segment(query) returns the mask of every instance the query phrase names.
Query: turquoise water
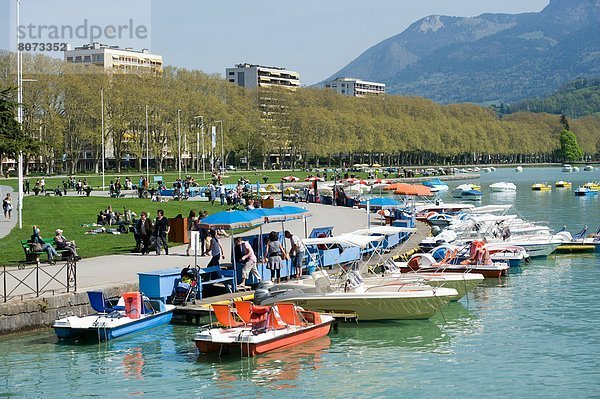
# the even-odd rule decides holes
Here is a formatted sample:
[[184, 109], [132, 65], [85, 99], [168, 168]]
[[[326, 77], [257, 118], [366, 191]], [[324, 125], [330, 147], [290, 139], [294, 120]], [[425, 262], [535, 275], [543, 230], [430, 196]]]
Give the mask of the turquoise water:
[[[321, 397], [371, 397], [450, 398], [515, 397], [582, 398], [600, 396], [600, 258], [593, 254], [583, 255], [560, 255], [533, 261], [505, 279], [488, 281], [459, 302], [444, 308], [442, 313], [427, 321], [343, 324], [327, 338], [250, 359], [235, 357], [199, 357], [191, 340], [195, 327], [169, 325], [104, 344], [68, 345], [58, 343], [50, 330], [3, 337], [0, 341], [0, 397], [39, 398], [119, 398], [132, 397], [241, 398], [268, 397], [289, 398], [310, 395]], [[548, 193], [535, 193], [530, 190], [531, 183], [567, 179], [580, 184], [591, 179], [600, 180], [598, 172], [561, 173], [559, 169], [527, 169], [521, 174], [505, 169], [482, 175], [481, 182], [486, 193], [483, 203], [514, 203], [518, 213], [529, 219], [547, 222], [550, 227], [559, 228], [566, 224], [572, 232], [587, 223], [592, 230], [600, 226], [599, 199], [574, 197], [571, 189], [554, 189]], [[519, 185], [514, 197], [490, 194], [486, 186], [495, 181], [512, 181]]]

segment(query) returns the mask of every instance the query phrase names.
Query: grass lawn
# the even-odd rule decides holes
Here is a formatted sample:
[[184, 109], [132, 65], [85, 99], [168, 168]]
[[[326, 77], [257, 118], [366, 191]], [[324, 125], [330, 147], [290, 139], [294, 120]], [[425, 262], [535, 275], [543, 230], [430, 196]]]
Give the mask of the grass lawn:
[[[292, 175], [299, 178], [303, 181], [308, 175], [315, 174], [311, 172], [283, 170], [269, 171], [226, 171], [223, 181], [227, 183], [235, 184], [241, 176], [246, 177], [253, 185], [257, 182], [264, 184], [263, 177], [268, 177], [267, 184], [278, 184], [282, 177]], [[105, 175], [105, 183], [108, 189], [111, 180], [115, 180], [119, 175], [123, 184], [125, 177], [130, 177], [136, 185], [139, 179], [140, 173], [128, 171], [117, 175], [112, 173]], [[102, 184], [102, 176], [93, 174], [87, 175], [76, 175], [76, 179], [87, 177], [88, 182], [94, 189], [98, 189]], [[67, 179], [63, 177], [45, 177], [46, 189], [53, 189], [59, 186], [62, 188], [62, 181]], [[168, 186], [180, 175], [176, 172], [168, 172], [160, 174], [153, 174], [149, 176], [152, 183], [154, 176], [161, 176], [166, 180]], [[16, 192], [17, 188], [17, 179], [12, 177], [10, 179], [0, 178], [0, 185], [10, 185]], [[210, 173], [206, 174], [208, 180], [202, 180], [202, 173], [191, 172], [187, 172], [194, 177], [200, 183], [206, 184], [210, 178]], [[356, 173], [352, 172], [357, 178], [366, 179], [369, 174], [366, 172], [360, 172]], [[37, 179], [42, 178], [35, 176], [29, 177], [30, 183], [30, 188], [33, 188]], [[185, 172], [182, 172], [182, 177], [185, 177]], [[331, 177], [331, 171], [327, 174]], [[380, 173], [378, 177], [383, 177]]]
[[13, 265], [26, 259], [20, 243], [21, 240], [30, 238], [33, 224], [40, 227], [42, 238], [53, 238], [55, 230], [59, 228], [64, 229], [64, 235], [70, 240], [75, 240], [79, 248], [78, 252], [83, 258], [88, 257], [129, 252], [135, 247], [135, 241], [132, 233], [118, 235], [108, 234], [88, 235], [83, 233], [93, 228], [80, 226], [83, 224], [94, 223], [100, 210], [105, 209], [111, 204], [115, 211], [123, 212], [124, 208], [130, 209], [138, 215], [145, 210], [154, 220], [157, 209], [163, 209], [168, 218], [181, 214], [186, 217], [191, 209], [213, 213], [228, 209], [217, 204], [211, 205], [205, 202], [171, 201], [165, 203], [151, 202], [149, 200], [128, 198], [113, 199], [97, 197], [88, 197], [70, 196], [62, 197], [28, 196], [24, 198], [23, 229], [14, 228], [9, 235], [0, 240], [0, 265]]

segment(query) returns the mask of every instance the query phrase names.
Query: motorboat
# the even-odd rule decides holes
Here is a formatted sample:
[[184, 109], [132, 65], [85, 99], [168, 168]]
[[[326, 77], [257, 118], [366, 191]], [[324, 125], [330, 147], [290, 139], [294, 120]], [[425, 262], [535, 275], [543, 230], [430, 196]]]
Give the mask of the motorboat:
[[429, 188], [433, 190], [440, 191], [448, 190], [449, 188], [448, 184], [444, 182], [439, 179], [431, 179], [433, 180], [426, 181], [422, 183], [424, 185]]
[[455, 198], [459, 198], [467, 200], [476, 201], [480, 201], [483, 195], [481, 191], [480, 192], [480, 187], [473, 184], [464, 184], [459, 186], [452, 190], [452, 196]]
[[516, 191], [516, 186], [514, 183], [506, 182], [498, 182], [490, 185], [490, 190], [494, 192]]
[[570, 188], [572, 185], [572, 183], [567, 181], [560, 180], [555, 183], [555, 186], [558, 188]]
[[442, 213], [433, 212], [426, 220], [431, 226], [445, 227], [449, 225], [454, 219], [454, 217], [453, 216], [448, 214]]
[[574, 192], [576, 196], [594, 196], [598, 194], [598, 190], [585, 186], [579, 186]]
[[361, 276], [355, 270], [347, 273], [344, 280], [334, 283], [326, 271], [320, 270], [315, 272], [310, 276], [314, 281], [307, 283], [283, 284], [270, 285], [270, 282], [262, 283], [256, 291], [254, 301], [261, 305], [267, 305], [283, 302], [290, 302], [312, 311], [351, 314], [356, 316], [359, 321], [378, 320], [402, 320], [427, 319], [433, 316], [439, 308], [459, 294], [455, 289], [412, 284], [367, 286]]
[[573, 172], [579, 172], [580, 168], [577, 166], [575, 166], [572, 168]]
[[460, 273], [475, 273], [483, 275], [486, 278], [497, 278], [508, 275], [509, 265], [503, 262], [491, 262], [487, 263], [478, 260], [474, 262], [466, 261], [459, 263], [448, 263], [451, 259], [451, 257], [438, 262], [432, 255], [424, 253], [419, 253], [413, 255], [405, 265], [400, 267], [403, 272], [415, 271], [422, 272], [437, 272]]
[[253, 356], [288, 347], [326, 336], [329, 332], [334, 319], [332, 316], [306, 310], [290, 303], [279, 303], [272, 306], [260, 306], [244, 301], [238, 301], [234, 303], [235, 309], [227, 304], [211, 304], [211, 315], [216, 317], [219, 327], [212, 325], [201, 328], [195, 335], [193, 339], [200, 353], [206, 353], [240, 351], [243, 356]]
[[436, 203], [432, 203], [419, 205], [416, 206], [414, 212], [417, 220], [427, 220], [427, 218], [435, 213], [443, 213], [453, 215], [476, 207], [472, 204], [456, 203], [445, 203], [441, 201], [436, 201]]
[[594, 170], [594, 166], [590, 165], [587, 165], [584, 167], [584, 171], [592, 171]]
[[[512, 245], [508, 245], [501, 243], [497, 243], [493, 244], [487, 244], [486, 247], [489, 252], [489, 255], [492, 262], [500, 262], [507, 263], [511, 267], [520, 267], [523, 261], [528, 262], [530, 259], [529, 255], [524, 248]], [[460, 247], [449, 244], [442, 244], [429, 252], [438, 262], [448, 256], [448, 251], [452, 251], [457, 250], [455, 257], [459, 263], [469, 258], [469, 246], [467, 245]]]
[[581, 231], [574, 235], [564, 229], [555, 235], [561, 235], [563, 238], [563, 242], [556, 250], [557, 253], [571, 253], [594, 252], [600, 252], [600, 227], [594, 234], [587, 235], [588, 229], [587, 224]]
[[552, 188], [552, 186], [545, 183], [536, 183], [531, 186], [531, 187], [533, 191], [550, 191]]
[[128, 292], [122, 295], [116, 303], [106, 299], [102, 291], [87, 291], [88, 298], [95, 313], [81, 317], [77, 316], [70, 316], [56, 320], [52, 326], [59, 339], [80, 339], [88, 337], [101, 341], [105, 341], [171, 322], [175, 305], [164, 304], [161, 300], [148, 299], [139, 292]]
[[564, 164], [562, 168], [562, 172], [564, 172], [569, 173], [573, 171], [573, 167], [572, 166], [568, 164]]
[[523, 167], [521, 166], [517, 166], [515, 169], [516, 172], [519, 173], [523, 172]]

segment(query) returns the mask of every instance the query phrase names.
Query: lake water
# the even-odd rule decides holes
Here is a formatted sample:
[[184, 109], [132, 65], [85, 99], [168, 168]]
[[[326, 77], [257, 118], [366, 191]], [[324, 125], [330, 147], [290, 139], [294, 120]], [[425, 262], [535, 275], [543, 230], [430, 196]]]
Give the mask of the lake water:
[[[267, 397], [288, 398], [310, 395], [317, 397], [357, 397], [457, 398], [510, 397], [584, 398], [600, 397], [600, 258], [593, 254], [581, 255], [560, 255], [533, 261], [504, 279], [488, 281], [457, 303], [452, 303], [429, 321], [345, 324], [324, 339], [250, 359], [231, 356], [222, 358], [199, 356], [191, 339], [196, 328], [190, 326], [168, 325], [143, 333], [101, 344], [69, 345], [58, 343], [51, 329], [5, 337], [0, 340], [0, 397], [39, 398], [120, 398], [131, 397], [242, 398]], [[586, 223], [593, 231], [600, 225], [599, 198], [575, 198], [572, 190], [588, 180], [600, 180], [599, 171], [565, 174], [556, 168], [530, 169], [518, 174], [511, 168], [483, 174], [480, 180], [485, 195], [482, 203], [514, 203], [516, 211], [525, 218], [545, 222], [555, 230], [565, 225], [574, 233]], [[536, 182], [552, 183], [561, 179], [573, 181], [572, 189], [555, 189], [550, 192], [531, 192], [530, 185]], [[519, 186], [514, 196], [488, 192], [489, 183], [509, 180]]]

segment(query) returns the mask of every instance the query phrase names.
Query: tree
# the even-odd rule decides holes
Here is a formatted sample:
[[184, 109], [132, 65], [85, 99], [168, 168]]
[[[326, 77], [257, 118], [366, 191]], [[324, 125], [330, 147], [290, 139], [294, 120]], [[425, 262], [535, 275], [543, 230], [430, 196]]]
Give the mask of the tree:
[[570, 131], [570, 127], [567, 119], [565, 115], [563, 114], [561, 114], [560, 123], [563, 129], [567, 131]]
[[579, 159], [583, 156], [583, 152], [577, 142], [575, 134], [567, 130], [563, 130], [560, 136], [561, 152], [563, 158], [566, 162], [570, 162], [575, 161]]
[[15, 118], [16, 114], [17, 103], [14, 99], [14, 93], [15, 89], [12, 88], [0, 89], [0, 160], [2, 154], [12, 158], [16, 158], [20, 152], [34, 153], [37, 149], [37, 144], [31, 138], [26, 136], [23, 130], [19, 125]]

